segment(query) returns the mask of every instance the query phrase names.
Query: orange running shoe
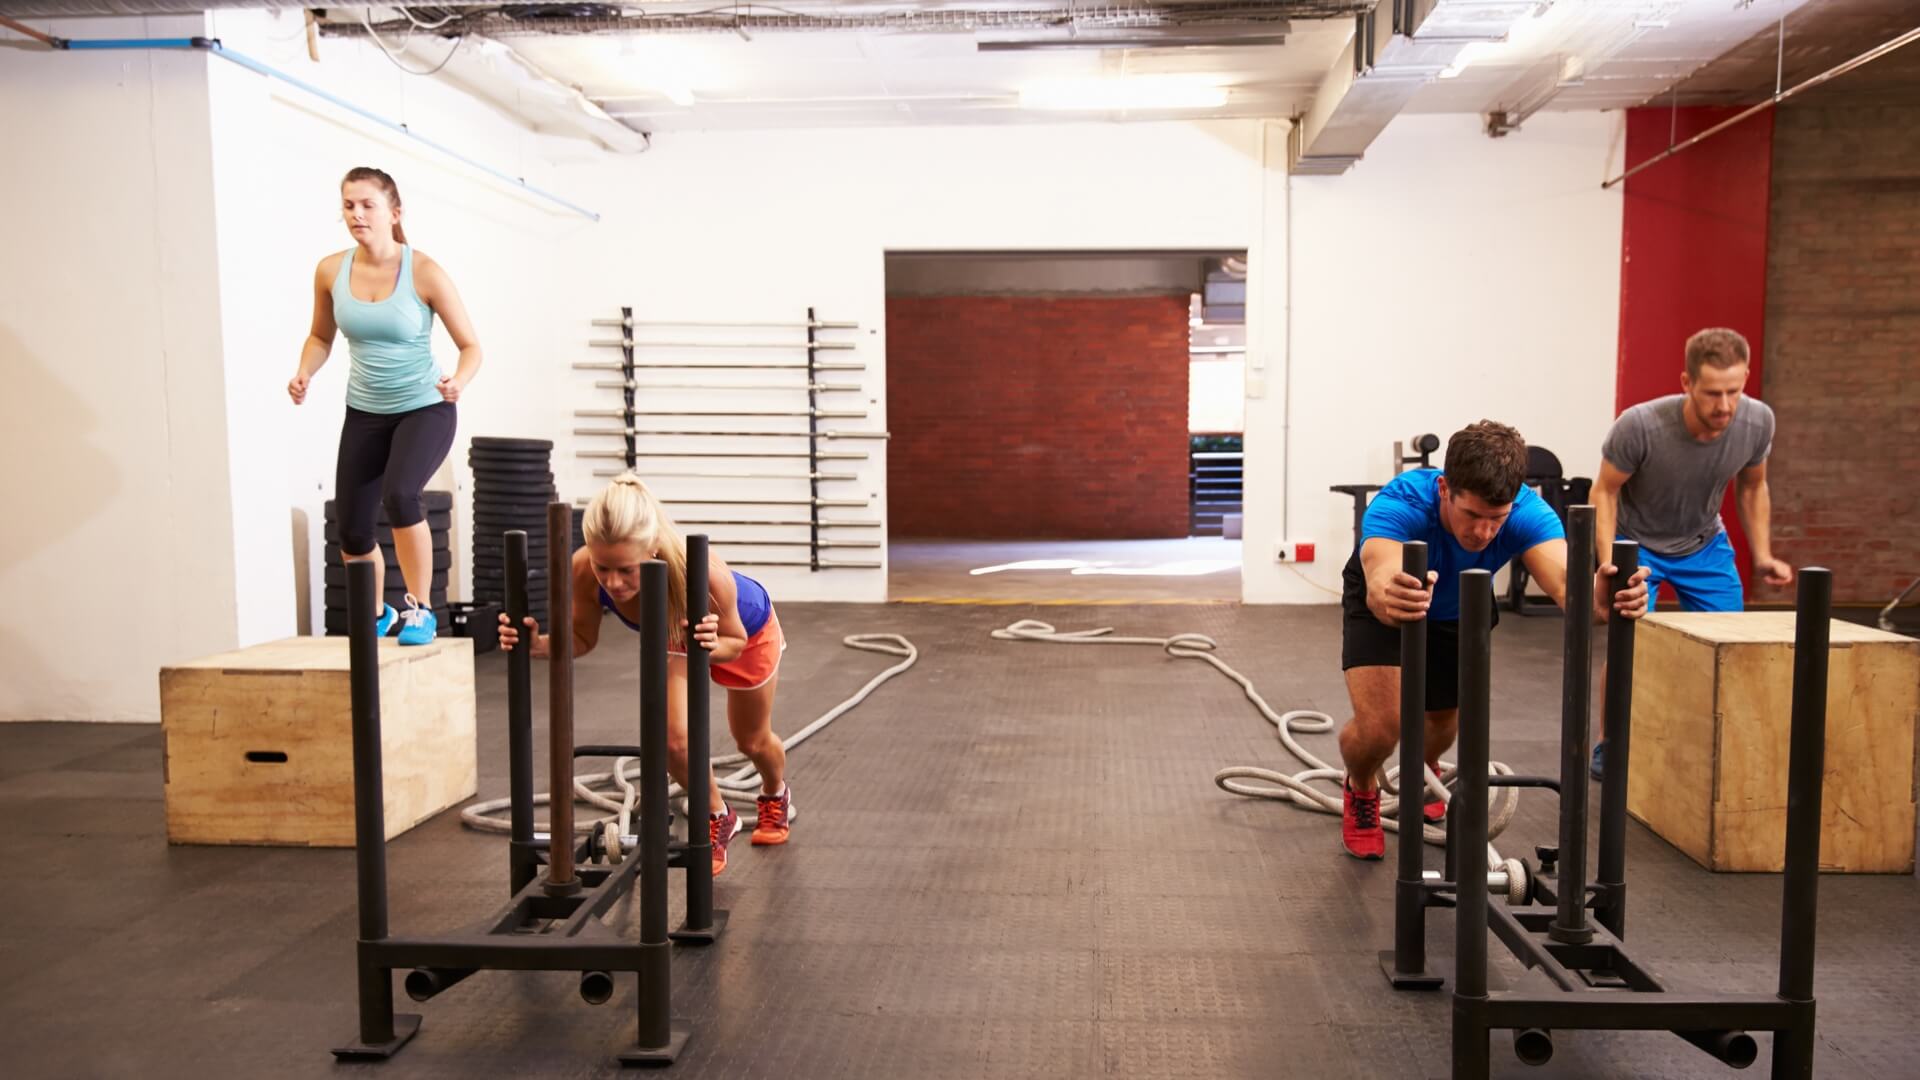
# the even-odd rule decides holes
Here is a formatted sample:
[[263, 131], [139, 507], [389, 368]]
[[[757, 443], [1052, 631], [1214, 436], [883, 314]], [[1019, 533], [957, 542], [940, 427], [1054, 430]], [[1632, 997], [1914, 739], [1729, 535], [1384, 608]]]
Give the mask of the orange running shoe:
[[760, 794], [757, 801], [757, 821], [751, 837], [751, 843], [755, 846], [781, 845], [787, 842], [795, 815], [790, 787], [784, 784], [779, 795]]

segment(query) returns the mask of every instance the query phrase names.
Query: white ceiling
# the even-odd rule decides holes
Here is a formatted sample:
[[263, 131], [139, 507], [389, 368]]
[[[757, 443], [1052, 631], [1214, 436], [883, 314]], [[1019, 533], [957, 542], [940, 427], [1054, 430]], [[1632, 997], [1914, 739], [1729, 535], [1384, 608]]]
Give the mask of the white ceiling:
[[[611, 113], [648, 130], [665, 131], [798, 125], [821, 126], [996, 122], [1059, 118], [1021, 108], [1020, 90], [1048, 80], [1127, 76], [1186, 75], [1228, 87], [1227, 105], [1208, 112], [1213, 116], [1287, 116], [1303, 108], [1352, 31], [1352, 19], [1295, 21], [1283, 47], [977, 52], [975, 34], [761, 33], [748, 42], [735, 35], [697, 34], [578, 38], [514, 37], [508, 42], [515, 50], [579, 88]], [[1134, 112], [1096, 114], [1102, 118], [1135, 120], [1188, 113]], [[691, 90], [692, 105], [675, 104], [661, 85]]]
[[[752, 36], [717, 32], [550, 34], [513, 33], [501, 39], [517, 53], [635, 127], [652, 132], [789, 127], [1301, 115], [1353, 34], [1353, 18], [1292, 19], [1284, 46], [977, 51], [977, 32], [754, 31]], [[1771, 27], [1808, 0], [1545, 0], [1506, 42], [1474, 46], [1459, 74], [1424, 85], [1407, 108], [1410, 112], [1483, 114], [1493, 110], [1604, 109], [1641, 105], [1716, 58]], [[1179, 77], [1225, 88], [1225, 104], [1205, 109], [1055, 112], [1022, 107], [1021, 91], [1050, 80], [1145, 77]], [[644, 9], [651, 15], [680, 11], [941, 12], [998, 7], [1066, 10], [1067, 0], [1013, 3], [822, 3], [791, 0], [788, 8], [713, 8], [711, 4], [668, 4]], [[420, 56], [443, 54], [445, 45], [420, 33]]]

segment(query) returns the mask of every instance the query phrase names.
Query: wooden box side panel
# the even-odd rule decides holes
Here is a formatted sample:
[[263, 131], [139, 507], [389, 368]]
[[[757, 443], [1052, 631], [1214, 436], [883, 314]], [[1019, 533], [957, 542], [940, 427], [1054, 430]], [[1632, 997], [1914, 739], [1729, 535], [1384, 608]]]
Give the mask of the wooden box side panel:
[[471, 643], [460, 641], [465, 648], [449, 648], [404, 663], [382, 663], [381, 699], [385, 826], [389, 840], [456, 803], [471, 797], [477, 790], [476, 699]]
[[1631, 760], [1628, 781], [1628, 812], [1689, 857], [1706, 866], [1710, 855], [1710, 812], [1712, 800], [1715, 735], [1713, 648], [1672, 629], [1645, 625], [1637, 634], [1632, 706]]
[[[1821, 868], [1856, 873], [1910, 873], [1914, 868], [1915, 806], [1915, 718], [1920, 709], [1920, 646], [1875, 643], [1835, 647], [1830, 651], [1822, 813]], [[1727, 647], [1724, 651], [1722, 696], [1724, 713], [1720, 792], [1715, 809], [1715, 870], [1779, 872], [1783, 868], [1791, 721], [1792, 649], [1784, 645]]]
[[[344, 672], [259, 672], [180, 668], [162, 671], [161, 683], [165, 772], [164, 787], [169, 842], [187, 844], [255, 844], [335, 846], [352, 843], [352, 772], [348, 686]], [[249, 760], [249, 756], [285, 755], [285, 761]]]

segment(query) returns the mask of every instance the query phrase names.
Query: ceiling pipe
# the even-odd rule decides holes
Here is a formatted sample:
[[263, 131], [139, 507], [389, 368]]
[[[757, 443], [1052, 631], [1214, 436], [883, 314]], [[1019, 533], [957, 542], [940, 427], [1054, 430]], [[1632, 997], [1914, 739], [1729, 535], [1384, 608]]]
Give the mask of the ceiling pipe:
[[1742, 122], [1757, 113], [1773, 107], [1808, 89], [1812, 89], [1906, 45], [1920, 39], [1920, 25], [1857, 56], [1806, 80], [1703, 131], [1602, 183], [1603, 190], [1612, 188], [1634, 175]]
[[60, 52], [165, 50], [202, 51], [256, 73], [281, 81], [496, 178], [526, 193], [556, 204], [593, 221], [600, 221], [599, 214], [527, 183], [523, 178], [516, 177], [464, 155], [401, 124], [270, 66], [250, 56], [224, 47], [217, 38], [201, 37], [138, 39], [71, 39], [35, 32], [32, 36], [48, 44], [50, 50]]

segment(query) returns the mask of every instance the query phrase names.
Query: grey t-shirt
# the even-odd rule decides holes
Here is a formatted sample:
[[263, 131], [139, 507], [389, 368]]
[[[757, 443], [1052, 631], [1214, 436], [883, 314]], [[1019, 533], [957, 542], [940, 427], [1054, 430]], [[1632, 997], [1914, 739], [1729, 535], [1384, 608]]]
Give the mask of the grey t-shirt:
[[1771, 408], [1756, 398], [1743, 397], [1727, 430], [1717, 439], [1703, 443], [1690, 433], [1684, 419], [1684, 395], [1674, 394], [1635, 405], [1620, 414], [1603, 443], [1603, 456], [1619, 470], [1631, 474], [1621, 491], [1617, 532], [1659, 555], [1678, 557], [1698, 552], [1725, 529], [1719, 513], [1726, 487], [1739, 471], [1764, 461], [1770, 452], [1776, 422]]

